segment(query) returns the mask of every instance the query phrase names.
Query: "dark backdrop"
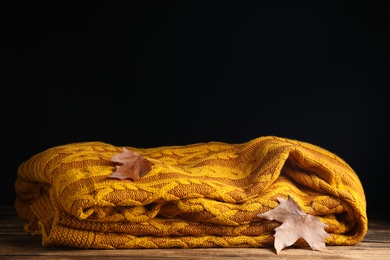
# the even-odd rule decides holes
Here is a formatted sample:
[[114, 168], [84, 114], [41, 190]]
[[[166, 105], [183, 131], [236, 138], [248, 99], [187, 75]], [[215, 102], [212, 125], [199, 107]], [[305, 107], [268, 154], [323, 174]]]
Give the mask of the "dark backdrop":
[[261, 136], [274, 135], [308, 142], [322, 147], [338, 155], [351, 165], [361, 179], [366, 192], [369, 213], [375, 214], [386, 211], [382, 205], [389, 199], [388, 132], [388, 114], [390, 8], [386, 1], [184, 1], [105, 1], [83, 6], [65, 1], [51, 1], [47, 4], [9, 5], [1, 8], [3, 76], [1, 92], [3, 149], [2, 158], [1, 205], [12, 205], [15, 197], [14, 186], [18, 164], [35, 154], [53, 146], [80, 141], [102, 141], [120, 146], [149, 147], [165, 145], [183, 145], [198, 142], [217, 141], [239, 143]]

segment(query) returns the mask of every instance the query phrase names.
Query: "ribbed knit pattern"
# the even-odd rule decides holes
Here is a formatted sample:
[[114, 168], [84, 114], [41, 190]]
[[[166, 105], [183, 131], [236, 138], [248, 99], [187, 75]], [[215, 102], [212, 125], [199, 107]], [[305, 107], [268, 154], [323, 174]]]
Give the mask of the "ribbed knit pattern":
[[[273, 246], [274, 230], [280, 223], [263, 219], [257, 219], [256, 216], [278, 206], [277, 197], [286, 198], [289, 194], [305, 212], [317, 216], [328, 226], [325, 230], [332, 236], [326, 240], [326, 245], [354, 245], [360, 242], [367, 232], [366, 200], [362, 185], [357, 175], [346, 162], [334, 154], [317, 146], [304, 142], [266, 135], [241, 144], [214, 142], [192, 144], [183, 146], [167, 146], [152, 148], [120, 147], [101, 142], [82, 142], [53, 147], [35, 155], [20, 165], [15, 186], [17, 195], [15, 206], [19, 217], [30, 220], [24, 229], [31, 234], [41, 234], [43, 246], [68, 246], [82, 248], [166, 248], [175, 247], [184, 248], [207, 247], [258, 247]], [[122, 152], [124, 148], [138, 153], [153, 163], [152, 170], [137, 181], [108, 178], [117, 164], [109, 160], [115, 155]], [[304, 240], [298, 240], [295, 245], [306, 245]]]

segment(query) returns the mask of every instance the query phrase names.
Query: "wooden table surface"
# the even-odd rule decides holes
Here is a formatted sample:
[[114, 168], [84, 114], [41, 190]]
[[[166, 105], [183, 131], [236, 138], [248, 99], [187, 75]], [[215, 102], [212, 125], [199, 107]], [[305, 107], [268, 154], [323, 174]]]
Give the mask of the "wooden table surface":
[[97, 249], [93, 250], [69, 248], [60, 247], [56, 248], [46, 248], [41, 246], [41, 237], [31, 235], [25, 232], [22, 227], [24, 222], [17, 218], [16, 213], [13, 207], [6, 206], [0, 207], [0, 259], [21, 259], [25, 260], [34, 259], [124, 259], [140, 259], [144, 260], [151, 259], [239, 259], [276, 259], [280, 260], [291, 259], [307, 259], [311, 260], [322, 259], [330, 259], [334, 260], [345, 259], [384, 260], [390, 260], [390, 220], [385, 218], [376, 217], [369, 220], [369, 229], [367, 235], [359, 245], [353, 246], [328, 246], [328, 252], [324, 252], [314, 251], [309, 248], [297, 248], [291, 247], [283, 249], [278, 256], [273, 248], [214, 248], [180, 249], [131, 249], [103, 250]]

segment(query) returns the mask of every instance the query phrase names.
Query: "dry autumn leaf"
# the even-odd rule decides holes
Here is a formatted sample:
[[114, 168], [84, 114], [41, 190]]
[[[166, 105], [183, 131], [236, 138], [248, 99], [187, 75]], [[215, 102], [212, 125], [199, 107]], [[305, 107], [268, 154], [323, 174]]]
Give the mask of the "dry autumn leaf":
[[313, 250], [322, 251], [326, 251], [327, 249], [324, 240], [330, 236], [324, 229], [327, 225], [316, 217], [306, 213], [299, 207], [298, 203], [289, 196], [287, 200], [280, 198], [278, 200], [280, 204], [275, 208], [262, 214], [258, 214], [257, 217], [264, 218], [270, 220], [275, 220], [282, 223], [279, 227], [275, 228], [275, 236], [274, 246], [278, 255], [283, 248], [293, 245], [299, 238], [303, 238]]
[[138, 153], [131, 151], [123, 147], [123, 152], [115, 155], [111, 159], [111, 161], [116, 162], [122, 164], [116, 166], [116, 170], [108, 177], [114, 178], [123, 179], [132, 179], [134, 182], [146, 175], [150, 171], [153, 164]]

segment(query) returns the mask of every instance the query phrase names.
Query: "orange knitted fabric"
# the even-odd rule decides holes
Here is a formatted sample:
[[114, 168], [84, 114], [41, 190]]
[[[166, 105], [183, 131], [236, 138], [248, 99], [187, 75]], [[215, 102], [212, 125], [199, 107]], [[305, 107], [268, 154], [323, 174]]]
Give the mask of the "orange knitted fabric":
[[[15, 206], [19, 217], [30, 220], [24, 229], [31, 234], [41, 234], [43, 246], [68, 246], [82, 248], [161, 248], [178, 247], [183, 248], [206, 247], [258, 247], [273, 246], [274, 230], [280, 223], [256, 218], [256, 216], [278, 206], [277, 198], [291, 196], [304, 211], [317, 216], [329, 226], [325, 230], [332, 236], [326, 240], [326, 245], [354, 245], [361, 241], [367, 232], [366, 200], [363, 188], [358, 177], [348, 164], [334, 154], [317, 146], [304, 142], [271, 136], [257, 138], [241, 144], [232, 144], [217, 142], [200, 143], [182, 146], [169, 146], [150, 148], [124, 147], [140, 154], [153, 163], [151, 171], [137, 181], [108, 178], [117, 165], [109, 160], [115, 155], [122, 152], [123, 148], [100, 142], [89, 142], [73, 143], [52, 148], [35, 155], [20, 165], [15, 186], [17, 195]], [[295, 245], [306, 244], [299, 240]]]

